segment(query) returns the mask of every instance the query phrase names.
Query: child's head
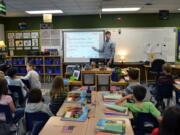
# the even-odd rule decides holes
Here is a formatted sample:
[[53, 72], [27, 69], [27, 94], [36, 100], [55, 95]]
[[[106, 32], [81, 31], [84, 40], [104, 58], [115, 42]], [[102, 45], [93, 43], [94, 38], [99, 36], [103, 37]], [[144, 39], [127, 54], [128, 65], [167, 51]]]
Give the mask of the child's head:
[[0, 71], [0, 78], [2, 78], [2, 80], [5, 76], [4, 72], [2, 71]]
[[42, 101], [42, 93], [40, 89], [36, 88], [35, 88], [31, 90], [30, 91], [28, 97], [28, 103], [38, 103]]
[[163, 119], [160, 126], [160, 135], [180, 135], [180, 129], [179, 124], [180, 126], [180, 108], [175, 107], [171, 107], [169, 108], [165, 111], [163, 115]]
[[29, 71], [33, 70], [34, 69], [34, 65], [30, 62], [26, 64], [26, 70]]
[[4, 93], [5, 95], [8, 94], [8, 85], [6, 79], [2, 78], [0, 78], [0, 98]]
[[170, 64], [166, 63], [164, 65], [163, 63], [162, 69], [164, 73], [171, 74], [172, 69]]
[[135, 85], [137, 86], [133, 86], [133, 94], [136, 101], [142, 102], [144, 99], [146, 95], [146, 88], [140, 85]]
[[61, 94], [64, 90], [64, 82], [62, 78], [63, 77], [57, 76], [56, 76], [52, 83], [52, 86], [50, 94], [51, 96], [52, 97], [60, 95], [60, 92]]
[[139, 75], [139, 71], [137, 69], [131, 68], [128, 70], [128, 75], [131, 81], [132, 80], [138, 80]]
[[7, 74], [10, 78], [14, 78], [16, 76], [17, 72], [18, 71], [14, 68], [10, 68], [9, 70], [8, 68]]

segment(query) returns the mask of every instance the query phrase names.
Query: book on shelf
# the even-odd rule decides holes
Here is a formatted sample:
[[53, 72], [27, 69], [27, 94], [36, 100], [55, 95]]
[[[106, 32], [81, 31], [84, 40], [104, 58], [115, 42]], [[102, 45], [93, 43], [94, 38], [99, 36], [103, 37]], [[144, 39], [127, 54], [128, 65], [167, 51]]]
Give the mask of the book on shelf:
[[82, 106], [84, 107], [69, 107], [65, 108], [65, 111], [61, 119], [61, 120], [70, 121], [77, 121], [81, 122], [86, 120], [88, 117], [88, 112], [89, 110], [87, 106]]
[[121, 134], [119, 135], [124, 134], [125, 134], [125, 130], [126, 126], [125, 125], [125, 121], [123, 120], [119, 120], [103, 119], [99, 119], [97, 123], [96, 124], [96, 132], [99, 133], [99, 132], [102, 133], [104, 132], [105, 133]]

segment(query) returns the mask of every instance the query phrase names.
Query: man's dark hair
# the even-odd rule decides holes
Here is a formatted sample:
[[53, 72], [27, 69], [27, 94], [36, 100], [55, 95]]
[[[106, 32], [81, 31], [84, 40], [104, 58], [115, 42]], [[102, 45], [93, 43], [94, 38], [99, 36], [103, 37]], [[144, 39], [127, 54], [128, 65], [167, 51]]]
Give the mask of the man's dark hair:
[[28, 95], [28, 103], [40, 103], [38, 102], [42, 101], [42, 93], [40, 89], [36, 88], [35, 88], [31, 90], [30, 91]]
[[110, 34], [112, 33], [110, 31], [106, 31], [105, 34], [105, 35]]
[[133, 94], [137, 101], [143, 101], [146, 95], [146, 88], [140, 85], [137, 85], [132, 87], [133, 91]]

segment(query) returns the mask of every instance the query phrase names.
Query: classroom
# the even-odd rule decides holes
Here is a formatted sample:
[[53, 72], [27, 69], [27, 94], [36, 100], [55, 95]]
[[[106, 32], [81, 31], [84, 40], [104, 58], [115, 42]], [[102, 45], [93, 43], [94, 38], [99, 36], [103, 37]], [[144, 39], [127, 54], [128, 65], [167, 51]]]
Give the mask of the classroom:
[[180, 135], [180, 25], [180, 0], [0, 0], [0, 135]]

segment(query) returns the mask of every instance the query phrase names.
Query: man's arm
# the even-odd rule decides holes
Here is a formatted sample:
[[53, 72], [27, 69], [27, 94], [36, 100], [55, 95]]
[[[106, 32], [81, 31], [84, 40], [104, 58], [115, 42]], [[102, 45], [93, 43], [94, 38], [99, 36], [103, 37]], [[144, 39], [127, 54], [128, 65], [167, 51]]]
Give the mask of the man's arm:
[[104, 51], [104, 44], [103, 47], [101, 49], [97, 49], [97, 48], [93, 46], [92, 49], [98, 52], [103, 53]]

